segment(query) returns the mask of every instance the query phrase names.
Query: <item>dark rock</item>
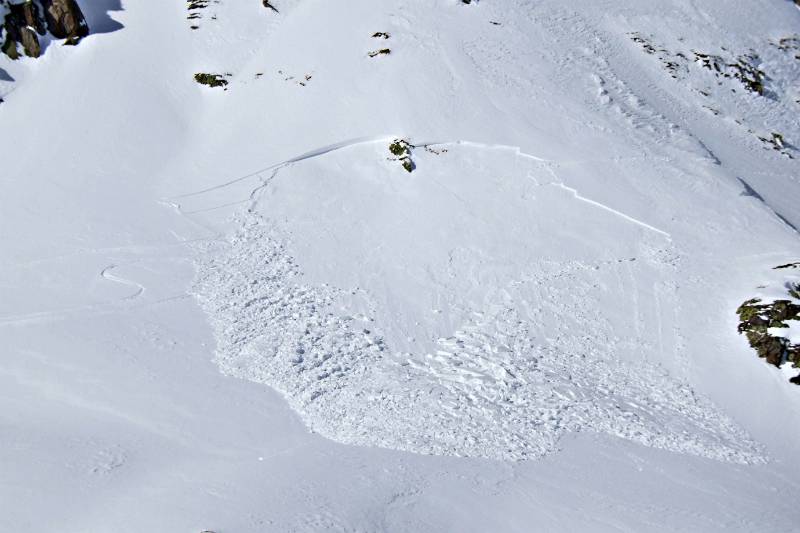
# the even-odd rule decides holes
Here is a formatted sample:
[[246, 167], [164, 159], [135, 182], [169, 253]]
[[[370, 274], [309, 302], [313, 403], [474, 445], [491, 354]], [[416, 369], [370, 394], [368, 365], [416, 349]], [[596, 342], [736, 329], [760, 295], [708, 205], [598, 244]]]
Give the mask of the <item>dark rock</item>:
[[46, 27], [45, 22], [39, 10], [39, 6], [34, 2], [25, 2], [27, 3], [10, 6], [13, 13], [16, 8], [20, 11], [19, 16], [24, 22], [25, 26], [32, 28], [40, 35], [46, 35]]
[[796, 320], [800, 319], [800, 305], [795, 304], [787, 300], [778, 300], [773, 303], [771, 316], [773, 320], [781, 322], [787, 320]]
[[18, 45], [21, 44], [26, 55], [35, 58], [41, 56], [42, 48], [38, 35], [46, 36], [48, 29], [54, 37], [68, 39], [67, 44], [75, 44], [90, 31], [76, 0], [31, 0], [23, 3], [8, 4], [8, 11], [3, 22], [6, 35], [6, 39], [2, 46], [2, 52], [12, 59], [19, 59]]
[[75, 0], [41, 0], [45, 12], [47, 23], [47, 27], [51, 34], [56, 38], [79, 39], [89, 34], [89, 27], [80, 8]]
[[[41, 46], [37, 34], [45, 35], [45, 25], [39, 10], [38, 4], [34, 2], [26, 2], [21, 4], [9, 4], [9, 12], [5, 18], [4, 25], [7, 35], [7, 40], [3, 47], [4, 51], [9, 57], [18, 56], [16, 49], [17, 42], [22, 44], [25, 54], [31, 57], [39, 57], [41, 53]], [[13, 46], [8, 41], [14, 41]]]
[[[778, 367], [788, 363], [793, 364], [796, 368], [800, 368], [800, 345], [792, 344], [788, 339], [774, 331], [774, 328], [789, 328], [788, 321], [800, 321], [800, 305], [790, 300], [776, 300], [765, 303], [756, 298], [745, 301], [736, 311], [740, 320], [738, 327], [738, 331], [745, 334], [751, 347], [755, 350], [759, 357], [766, 360], [768, 364]], [[794, 284], [787, 284], [787, 290], [792, 297], [797, 298], [799, 288]], [[791, 381], [800, 385], [800, 375]], [[787, 268], [793, 264], [783, 265], [778, 268]]]
[[23, 28], [28, 27], [32, 28], [42, 36], [46, 33], [45, 23], [40, 13], [38, 4], [34, 2], [26, 2], [19, 4], [8, 4], [9, 12], [6, 16], [5, 21], [5, 27], [13, 39], [19, 42], [21, 40], [20, 31]]
[[6, 38], [2, 46], [2, 50], [10, 59], [15, 60], [20, 57], [17, 48], [18, 41], [21, 41], [21, 28], [26, 26], [22, 12], [18, 5], [12, 5], [8, 7], [10, 12], [6, 14], [3, 25], [6, 34]]
[[223, 76], [218, 74], [204, 73], [196, 73], [194, 76], [195, 81], [200, 84], [209, 86], [213, 88], [218, 87], [224, 87], [228, 85], [228, 81]]
[[11, 5], [9, 9], [9, 13], [5, 15], [4, 24], [4, 28], [6, 32], [6, 39], [18, 42], [21, 40], [20, 29], [25, 26], [24, 18], [20, 18], [21, 11], [15, 8], [18, 6]]
[[12, 60], [16, 60], [20, 57], [19, 53], [17, 49], [17, 42], [8, 36], [2, 46], [2, 52]]
[[41, 47], [36, 32], [28, 26], [21, 28], [20, 32], [21, 36], [21, 42], [26, 55], [33, 58], [38, 58], [41, 54]]
[[765, 335], [762, 339], [755, 347], [760, 357], [764, 358], [768, 364], [778, 367], [783, 363], [783, 359], [786, 348], [786, 340], [782, 338]]
[[800, 368], [800, 345], [793, 344], [788, 346], [786, 350], [786, 361], [793, 363], [794, 367]]
[[416, 165], [412, 159], [412, 153], [411, 151], [413, 147], [409, 142], [403, 139], [395, 139], [389, 146], [390, 153], [395, 156], [400, 161], [403, 168], [410, 173], [416, 169]]

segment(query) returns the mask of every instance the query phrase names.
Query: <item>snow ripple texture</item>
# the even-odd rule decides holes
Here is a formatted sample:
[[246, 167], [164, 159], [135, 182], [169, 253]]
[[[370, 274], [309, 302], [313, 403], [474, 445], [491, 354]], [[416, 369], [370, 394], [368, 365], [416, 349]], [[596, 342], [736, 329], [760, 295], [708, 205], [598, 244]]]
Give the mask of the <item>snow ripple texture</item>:
[[394, 353], [369, 317], [341, 316], [331, 310], [338, 297], [355, 291], [324, 285], [304, 284], [301, 270], [289, 252], [286, 237], [255, 215], [249, 215], [231, 241], [202, 253], [194, 293], [209, 316], [217, 338], [217, 364], [229, 375], [267, 384], [281, 392], [312, 430], [339, 442], [433, 454], [515, 460], [539, 457], [556, 450], [559, 438], [569, 431], [601, 432], [660, 449], [738, 463], [764, 462], [758, 448], [738, 427], [711, 404], [654, 364], [631, 364], [614, 357], [614, 348], [625, 341], [615, 338], [594, 309], [586, 305], [588, 285], [579, 283], [581, 271], [591, 268], [584, 265], [537, 265], [537, 275], [517, 283], [539, 287], [542, 303], [585, 325], [581, 332], [567, 323], [542, 339], [532, 333], [535, 326], [501, 298], [490, 308], [471, 311], [472, 318], [439, 342], [434, 353], [408, 354]]

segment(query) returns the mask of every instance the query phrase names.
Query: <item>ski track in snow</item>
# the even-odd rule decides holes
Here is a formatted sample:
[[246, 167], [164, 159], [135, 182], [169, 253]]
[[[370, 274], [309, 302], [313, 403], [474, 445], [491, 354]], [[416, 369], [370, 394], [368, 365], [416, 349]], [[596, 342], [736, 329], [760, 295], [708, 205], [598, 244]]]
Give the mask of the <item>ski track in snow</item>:
[[[332, 311], [337, 300], [362, 289], [303, 283], [301, 269], [291, 255], [289, 239], [270, 221], [263, 220], [254, 210], [259, 195], [283, 166], [348, 147], [353, 143], [339, 143], [267, 168], [274, 172], [250, 193], [250, 208], [238, 214], [239, 229], [230, 242], [211, 242], [202, 244], [194, 292], [210, 320], [217, 339], [217, 362], [224, 373], [269, 385], [282, 393], [311, 429], [338, 442], [435, 454], [514, 460], [539, 457], [554, 451], [564, 433], [580, 431], [601, 432], [657, 448], [738, 463], [757, 463], [765, 461], [758, 446], [716, 407], [656, 365], [644, 361], [635, 364], [621, 360], [614, 352], [643, 342], [635, 337], [623, 337], [603, 319], [601, 310], [590, 305], [597, 286], [590, 273], [598, 268], [626, 268], [620, 265], [545, 262], [531, 266], [529, 276], [506, 287], [496, 287], [496, 299], [485, 308], [469, 309], [471, 318], [438, 342], [436, 349], [428, 353], [399, 353], [386, 343], [373, 316], [344, 316]], [[537, 295], [536, 305], [559, 324], [543, 338], [532, 333], [536, 325], [520, 314], [519, 304], [510, 297], [522, 288]], [[668, 233], [582, 196], [562, 183], [550, 183], [573, 193], [574, 199], [599, 207], [664, 237]], [[265, 170], [181, 197], [206, 193], [261, 174]], [[659, 288], [660, 304], [672, 294], [667, 286]], [[474, 148], [520, 149], [460, 142]], [[358, 144], [378, 142], [375, 138], [364, 138]]]
[[101, 270], [100, 276], [110, 281], [135, 288], [135, 292], [122, 298], [123, 301], [134, 300], [143, 294], [145, 290], [144, 286], [134, 281], [112, 274], [111, 271], [119, 267], [117, 266], [119, 265], [113, 264]]
[[134, 292], [128, 295], [101, 303], [89, 304], [72, 307], [19, 314], [5, 315], [0, 315], [0, 326], [21, 324], [62, 319], [80, 312], [91, 312], [108, 310], [137, 300], [144, 294], [146, 287], [140, 283], [112, 274], [111, 271], [119, 267], [116, 263], [102, 269], [99, 275], [102, 279], [115, 283], [134, 288]]

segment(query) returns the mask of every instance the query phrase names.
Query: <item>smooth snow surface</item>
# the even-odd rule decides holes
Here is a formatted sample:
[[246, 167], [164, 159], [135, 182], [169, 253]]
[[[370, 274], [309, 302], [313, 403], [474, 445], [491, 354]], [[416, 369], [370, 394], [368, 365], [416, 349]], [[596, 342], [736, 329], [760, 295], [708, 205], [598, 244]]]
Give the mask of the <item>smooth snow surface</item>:
[[[800, 387], [788, 383], [789, 370], [769, 367], [736, 332], [736, 307], [749, 298], [775, 295], [791, 273], [772, 267], [800, 260], [800, 128], [798, 99], [800, 12], [790, 0], [693, 1], [419, 0], [273, 0], [277, 14], [257, 0], [217, 0], [191, 14], [185, 2], [82, 0], [92, 34], [74, 48], [53, 40], [39, 60], [0, 61], [0, 341], [0, 530], [25, 533], [260, 532], [797, 531], [800, 433]], [[410, 141], [415, 170], [409, 174], [388, 149], [395, 138]], [[223, 74], [227, 90], [199, 86], [195, 73]], [[762, 95], [747, 89], [748, 68], [764, 71]]]

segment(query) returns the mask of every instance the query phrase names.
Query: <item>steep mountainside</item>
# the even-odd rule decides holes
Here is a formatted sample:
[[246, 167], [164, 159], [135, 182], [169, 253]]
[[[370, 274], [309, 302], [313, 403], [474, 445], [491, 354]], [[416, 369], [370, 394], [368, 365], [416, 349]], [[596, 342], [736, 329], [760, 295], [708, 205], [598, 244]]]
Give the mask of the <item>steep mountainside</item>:
[[788, 0], [668, 1], [444, 0], [193, 0], [189, 2], [36, 0], [0, 4], [5, 22], [0, 60], [0, 176], [5, 194], [0, 195], [0, 334], [7, 354], [0, 364], [0, 530], [35, 532], [250, 531], [794, 531], [798, 522], [800, 419], [800, 275], [800, 120], [800, 8]]

